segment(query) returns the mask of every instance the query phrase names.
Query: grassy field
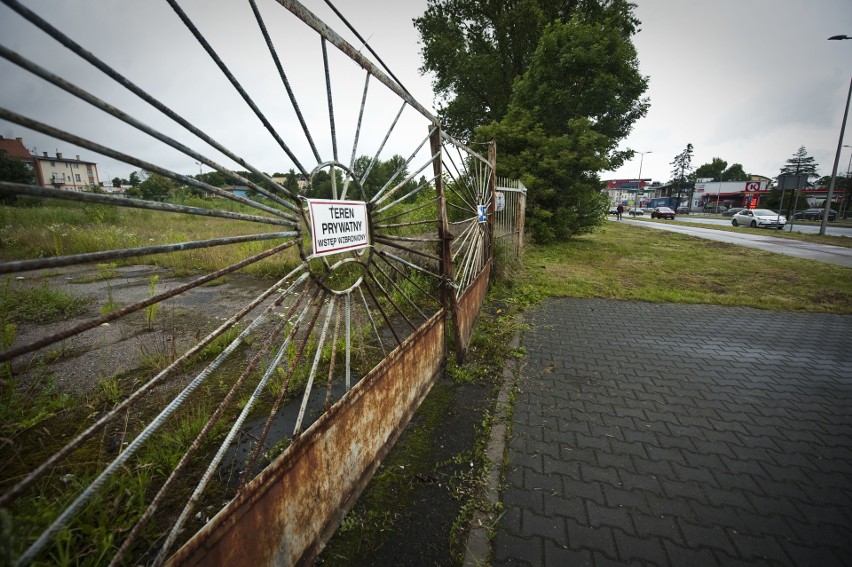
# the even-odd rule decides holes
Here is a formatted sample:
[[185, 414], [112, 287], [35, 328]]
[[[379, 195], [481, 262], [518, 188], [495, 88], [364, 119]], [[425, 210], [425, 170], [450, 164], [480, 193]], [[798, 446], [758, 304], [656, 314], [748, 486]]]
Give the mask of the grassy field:
[[[0, 260], [48, 257], [207, 239], [229, 236], [285, 231], [287, 227], [211, 217], [47, 200], [41, 207], [0, 206]], [[278, 244], [281, 240], [269, 240], [190, 250], [179, 253], [144, 256], [116, 262], [120, 265], [133, 264], [151, 264], [175, 269], [176, 275], [187, 275], [199, 272], [211, 272], [259, 253]], [[243, 271], [260, 277], [278, 277], [290, 271], [299, 261], [298, 253], [294, 247], [286, 253], [255, 263]], [[233, 212], [257, 214], [252, 208], [221, 199], [217, 200], [190, 198], [180, 204], [206, 208], [214, 207]]]
[[517, 295], [534, 299], [550, 296], [569, 297], [591, 297], [658, 302], [694, 303], [746, 306], [765, 309], [844, 313], [852, 313], [852, 274], [845, 268], [677, 234], [643, 229], [629, 224], [606, 223], [598, 232], [548, 247], [530, 246], [523, 260], [524, 267], [513, 279], [511, 287]]

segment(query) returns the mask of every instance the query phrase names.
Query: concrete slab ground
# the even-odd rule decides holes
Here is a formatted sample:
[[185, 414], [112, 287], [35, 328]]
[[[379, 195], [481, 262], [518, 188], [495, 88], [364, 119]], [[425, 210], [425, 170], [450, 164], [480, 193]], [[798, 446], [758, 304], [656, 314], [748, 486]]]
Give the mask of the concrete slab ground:
[[550, 300], [525, 316], [530, 328], [522, 339], [528, 353], [519, 378], [502, 495], [503, 513], [497, 527], [493, 553], [493, 565], [567, 566], [572, 565], [726, 565], [852, 565], [852, 367], [850, 363], [851, 316], [781, 312], [700, 305], [674, 305], [578, 299]]

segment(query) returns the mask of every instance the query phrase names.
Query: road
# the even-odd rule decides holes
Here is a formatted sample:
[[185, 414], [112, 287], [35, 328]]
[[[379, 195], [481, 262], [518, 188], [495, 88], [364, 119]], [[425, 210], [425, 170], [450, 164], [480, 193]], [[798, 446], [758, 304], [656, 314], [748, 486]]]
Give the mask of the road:
[[[678, 222], [647, 222], [640, 220], [625, 219], [621, 222], [652, 229], [663, 230], [680, 233], [716, 241], [725, 242], [806, 259], [848, 267], [852, 267], [852, 248], [798, 241], [774, 236], [775, 231], [767, 229], [765, 234], [755, 234], [744, 231], [724, 231], [692, 226]], [[721, 224], [725, 222], [718, 219], [701, 219], [706, 224]], [[687, 219], [694, 222], [699, 221], [697, 217]], [[612, 222], [619, 222], [611, 217]], [[713, 223], [707, 221], [718, 221]]]
[[[730, 219], [709, 218], [694, 216], [684, 216], [677, 216], [675, 221], [728, 227], [732, 226]], [[808, 234], [818, 234], [820, 226], [817, 224], [803, 224], [795, 223], [792, 227], [788, 224], [784, 230], [788, 232], [793, 231]], [[830, 223], [826, 226], [826, 235], [833, 236], [842, 236], [852, 238], [852, 227], [834, 226]]]

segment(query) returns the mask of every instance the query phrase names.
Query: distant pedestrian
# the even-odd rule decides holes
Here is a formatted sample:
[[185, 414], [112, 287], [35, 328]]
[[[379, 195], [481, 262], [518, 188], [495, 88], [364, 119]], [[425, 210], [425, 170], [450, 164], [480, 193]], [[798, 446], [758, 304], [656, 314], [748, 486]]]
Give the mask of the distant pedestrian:
[[618, 220], [622, 220], [622, 216], [624, 209], [623, 205], [619, 204], [617, 207], [617, 218]]

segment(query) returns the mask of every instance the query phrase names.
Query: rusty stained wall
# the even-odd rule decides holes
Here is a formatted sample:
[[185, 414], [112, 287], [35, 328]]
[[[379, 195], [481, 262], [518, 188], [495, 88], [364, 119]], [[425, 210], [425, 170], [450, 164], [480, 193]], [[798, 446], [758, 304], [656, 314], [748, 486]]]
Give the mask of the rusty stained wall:
[[400, 435], [439, 374], [445, 359], [445, 313], [442, 309], [375, 368], [315, 423], [206, 526], [170, 558], [169, 565], [290, 565], [310, 563], [329, 539], [345, 514], [353, 505], [384, 457]]
[[487, 292], [493, 260], [493, 258], [488, 261], [483, 269], [473, 282], [457, 300], [456, 308], [453, 312], [453, 321], [455, 329], [456, 347], [457, 357], [461, 360], [470, 343], [474, 327]]

